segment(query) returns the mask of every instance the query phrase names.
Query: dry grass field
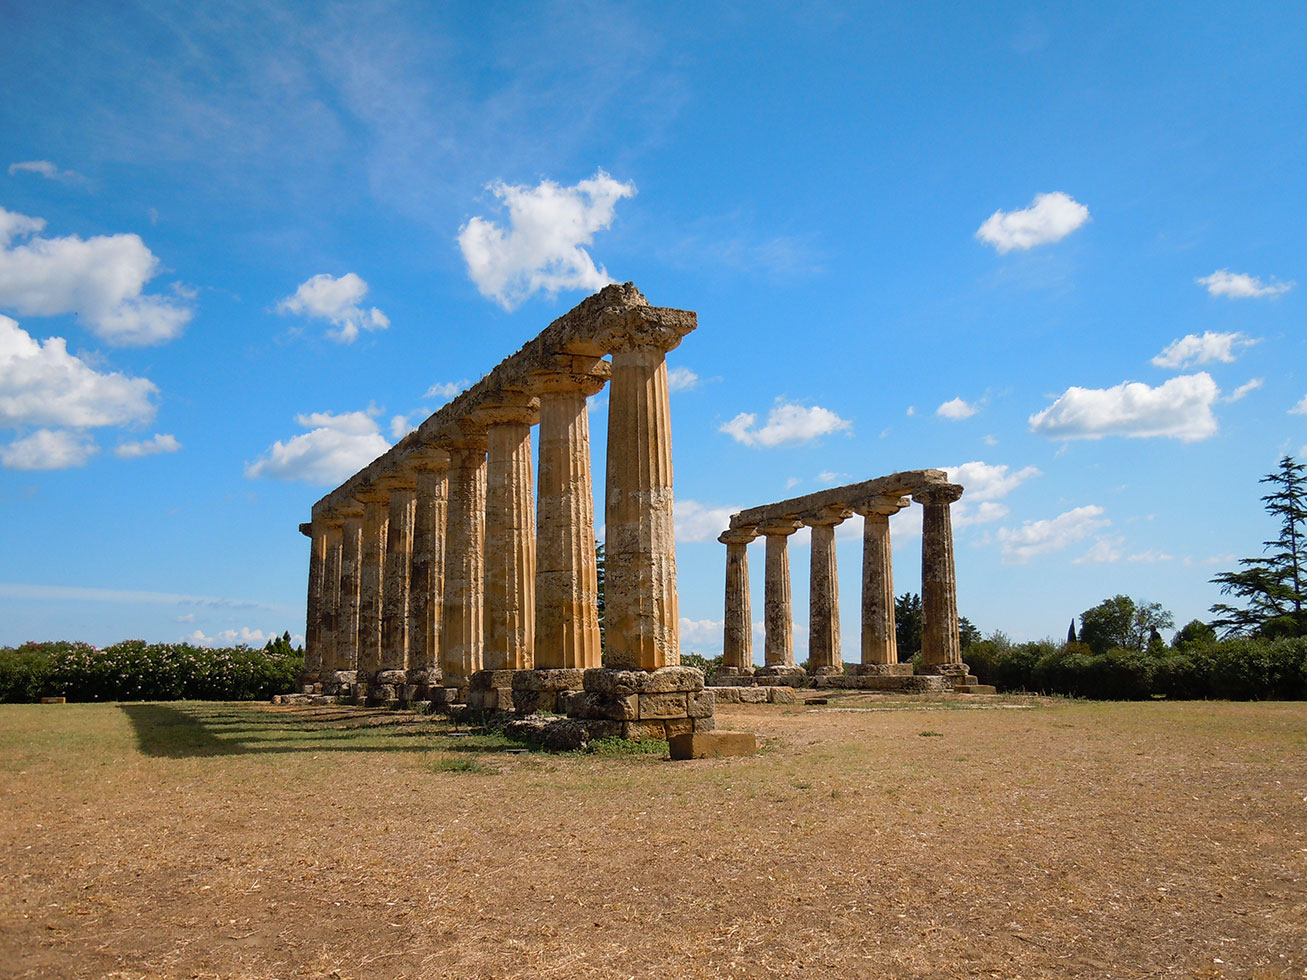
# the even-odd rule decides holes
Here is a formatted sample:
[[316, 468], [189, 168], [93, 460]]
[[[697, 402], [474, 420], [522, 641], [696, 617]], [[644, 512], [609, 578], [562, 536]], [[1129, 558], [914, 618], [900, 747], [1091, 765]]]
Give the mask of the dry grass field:
[[1307, 974], [1307, 704], [1101, 703], [1009, 699], [910, 701], [851, 695], [823, 707], [720, 707], [718, 727], [757, 731], [764, 748], [755, 758], [679, 763], [636, 753], [509, 754], [501, 737], [452, 731], [444, 721], [355, 710], [188, 703], [0, 707], [0, 977], [289, 978], [1070, 977], [1301, 977]]

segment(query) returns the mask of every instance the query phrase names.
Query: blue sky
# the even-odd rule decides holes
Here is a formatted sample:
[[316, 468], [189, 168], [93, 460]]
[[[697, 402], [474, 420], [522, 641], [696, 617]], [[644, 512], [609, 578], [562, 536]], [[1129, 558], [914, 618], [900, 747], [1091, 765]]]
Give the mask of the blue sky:
[[[955, 512], [960, 610], [984, 631], [1063, 636], [1070, 617], [1117, 591], [1165, 604], [1183, 624], [1219, 598], [1209, 579], [1272, 535], [1257, 482], [1283, 453], [1307, 456], [1303, 241], [1307, 17], [1299, 4], [1114, 4], [787, 4], [49, 3], [4, 0], [0, 69], [0, 644], [36, 639], [249, 641], [302, 627], [308, 541], [297, 532], [313, 501], [604, 281], [634, 281], [653, 304], [697, 310], [701, 326], [671, 356], [683, 650], [720, 651], [724, 549], [714, 538], [730, 511], [903, 469], [946, 466], [969, 491]], [[856, 660], [860, 545], [856, 518], [839, 535], [846, 658]], [[894, 524], [897, 591], [918, 588], [919, 536], [908, 511]], [[793, 538], [797, 646], [804, 655], [808, 550]], [[592, 400], [596, 484], [602, 494], [604, 396]], [[761, 617], [762, 551], [752, 556]]]

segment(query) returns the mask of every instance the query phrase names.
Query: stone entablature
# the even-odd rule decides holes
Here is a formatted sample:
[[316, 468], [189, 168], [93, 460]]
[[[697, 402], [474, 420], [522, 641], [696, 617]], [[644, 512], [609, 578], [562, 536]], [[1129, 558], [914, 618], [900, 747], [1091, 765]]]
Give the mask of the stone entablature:
[[[801, 685], [806, 683], [874, 689], [910, 688], [911, 667], [900, 670], [896, 645], [889, 517], [914, 501], [923, 504], [922, 563], [923, 630], [922, 673], [944, 678], [959, 688], [975, 686], [960, 653], [950, 505], [962, 496], [963, 487], [949, 483], [943, 469], [924, 469], [897, 473], [756, 507], [734, 514], [719, 541], [727, 545], [723, 664], [716, 682], [723, 685]], [[864, 516], [864, 554], [862, 584], [861, 663], [853, 676], [843, 680], [835, 527], [856, 513]], [[805, 673], [794, 665], [792, 601], [787, 537], [805, 524], [811, 531], [809, 671]], [[765, 626], [764, 666], [754, 673], [752, 658], [747, 544], [759, 535], [766, 539]]]
[[[448, 701], [451, 687], [465, 691], [479, 670], [500, 674], [537, 668], [585, 670], [600, 667], [593, 496], [587, 398], [610, 386], [606, 484], [607, 665], [647, 671], [679, 665], [670, 421], [665, 355], [698, 325], [695, 312], [651, 306], [632, 284], [608, 286], [565, 314], [371, 463], [312, 505], [312, 520], [299, 529], [312, 539], [306, 629], [306, 683], [378, 702], [414, 700]], [[533, 471], [530, 429], [540, 425], [540, 461]]]

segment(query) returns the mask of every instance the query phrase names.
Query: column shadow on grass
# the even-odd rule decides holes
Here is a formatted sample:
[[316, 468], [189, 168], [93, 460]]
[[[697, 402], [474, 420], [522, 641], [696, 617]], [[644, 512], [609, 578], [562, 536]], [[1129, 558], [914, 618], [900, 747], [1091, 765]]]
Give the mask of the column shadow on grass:
[[438, 748], [445, 751], [488, 751], [485, 741], [500, 738], [488, 733], [479, 737], [453, 733], [447, 721], [347, 709], [308, 713], [269, 712], [252, 705], [194, 702], [172, 703], [124, 703], [119, 706], [133, 726], [139, 749], [146, 756], [184, 758], [260, 753], [276, 753], [350, 751], [423, 752]]

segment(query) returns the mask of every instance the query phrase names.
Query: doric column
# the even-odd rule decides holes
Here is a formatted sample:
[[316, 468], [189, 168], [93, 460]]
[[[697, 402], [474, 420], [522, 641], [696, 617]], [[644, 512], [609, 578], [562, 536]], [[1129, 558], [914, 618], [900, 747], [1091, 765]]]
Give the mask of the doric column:
[[596, 358], [575, 358], [577, 370], [537, 375], [531, 379], [540, 398], [540, 411], [535, 606], [535, 665], [536, 669], [600, 667], [602, 659], [597, 605], [598, 593], [593, 497], [586, 398], [602, 389], [607, 365]]
[[442, 619], [446, 514], [450, 460], [447, 452], [432, 447], [425, 450], [412, 461], [416, 479], [416, 497], [410, 587], [409, 669], [414, 683], [430, 683], [439, 664], [440, 626]]
[[535, 520], [531, 428], [538, 418], [539, 401], [527, 395], [509, 395], [513, 403], [478, 410], [477, 418], [488, 423], [487, 436], [485, 559], [485, 642], [483, 663], [484, 669], [530, 669], [534, 664], [535, 580]]
[[673, 503], [673, 475], [669, 395], [665, 354], [676, 347], [690, 328], [686, 325], [673, 326], [647, 321], [636, 311], [608, 321], [595, 337], [596, 343], [612, 356], [606, 463], [605, 524], [605, 662], [610, 666], [650, 670], [680, 664]]
[[327, 527], [325, 521], [320, 518], [307, 524], [300, 525], [301, 531], [307, 531], [310, 541], [310, 554], [305, 627], [305, 660], [300, 682], [308, 686], [319, 680], [323, 665], [322, 646], [324, 596], [326, 577], [327, 545]]
[[933, 484], [913, 492], [913, 499], [923, 504], [922, 548], [922, 665], [930, 672], [942, 672], [938, 668], [962, 663], [959, 634], [950, 505], [962, 495], [963, 487], [952, 484]]
[[330, 675], [341, 668], [338, 664], [336, 644], [339, 618], [342, 534], [343, 519], [334, 516], [325, 518], [323, 522], [326, 527], [325, 553], [319, 639], [321, 652], [319, 677], [322, 682], [330, 681]]
[[343, 512], [339, 613], [337, 621], [336, 650], [338, 669], [344, 671], [356, 671], [358, 662], [360, 621], [360, 574], [362, 559], [363, 509], [361, 506]]
[[764, 657], [766, 666], [793, 666], [793, 629], [790, 572], [787, 537], [799, 529], [801, 522], [793, 519], [778, 519], [759, 525], [758, 530], [766, 539], [765, 598], [764, 620], [765, 626]]
[[738, 672], [752, 670], [752, 630], [750, 600], [750, 589], [747, 545], [758, 536], [755, 528], [737, 528], [724, 531], [717, 540], [727, 545], [727, 557], [725, 587], [723, 652], [723, 668]]
[[407, 669], [409, 656], [409, 608], [412, 553], [416, 504], [416, 480], [413, 474], [402, 474], [388, 480], [385, 485], [389, 491], [382, 613], [382, 644], [381, 669]]
[[445, 575], [441, 631], [440, 660], [445, 684], [464, 688], [470, 675], [482, 667], [484, 636], [484, 528], [486, 482], [486, 439], [484, 433], [471, 426], [441, 443], [449, 452], [451, 462], [445, 552]]
[[382, 618], [389, 492], [373, 487], [369, 487], [354, 494], [364, 505], [359, 577], [359, 600], [358, 683], [363, 684], [382, 667]]
[[896, 664], [898, 660], [894, 606], [895, 598], [892, 571], [892, 559], [889, 517], [910, 503], [907, 497], [878, 497], [854, 509], [864, 518], [862, 581], [861, 663], [865, 665]]
[[840, 629], [837, 564], [834, 537], [835, 526], [852, 515], [852, 511], [843, 507], [826, 507], [819, 514], [805, 517], [803, 522], [811, 528], [811, 554], [809, 624], [809, 672], [816, 674], [837, 674], [843, 672]]

